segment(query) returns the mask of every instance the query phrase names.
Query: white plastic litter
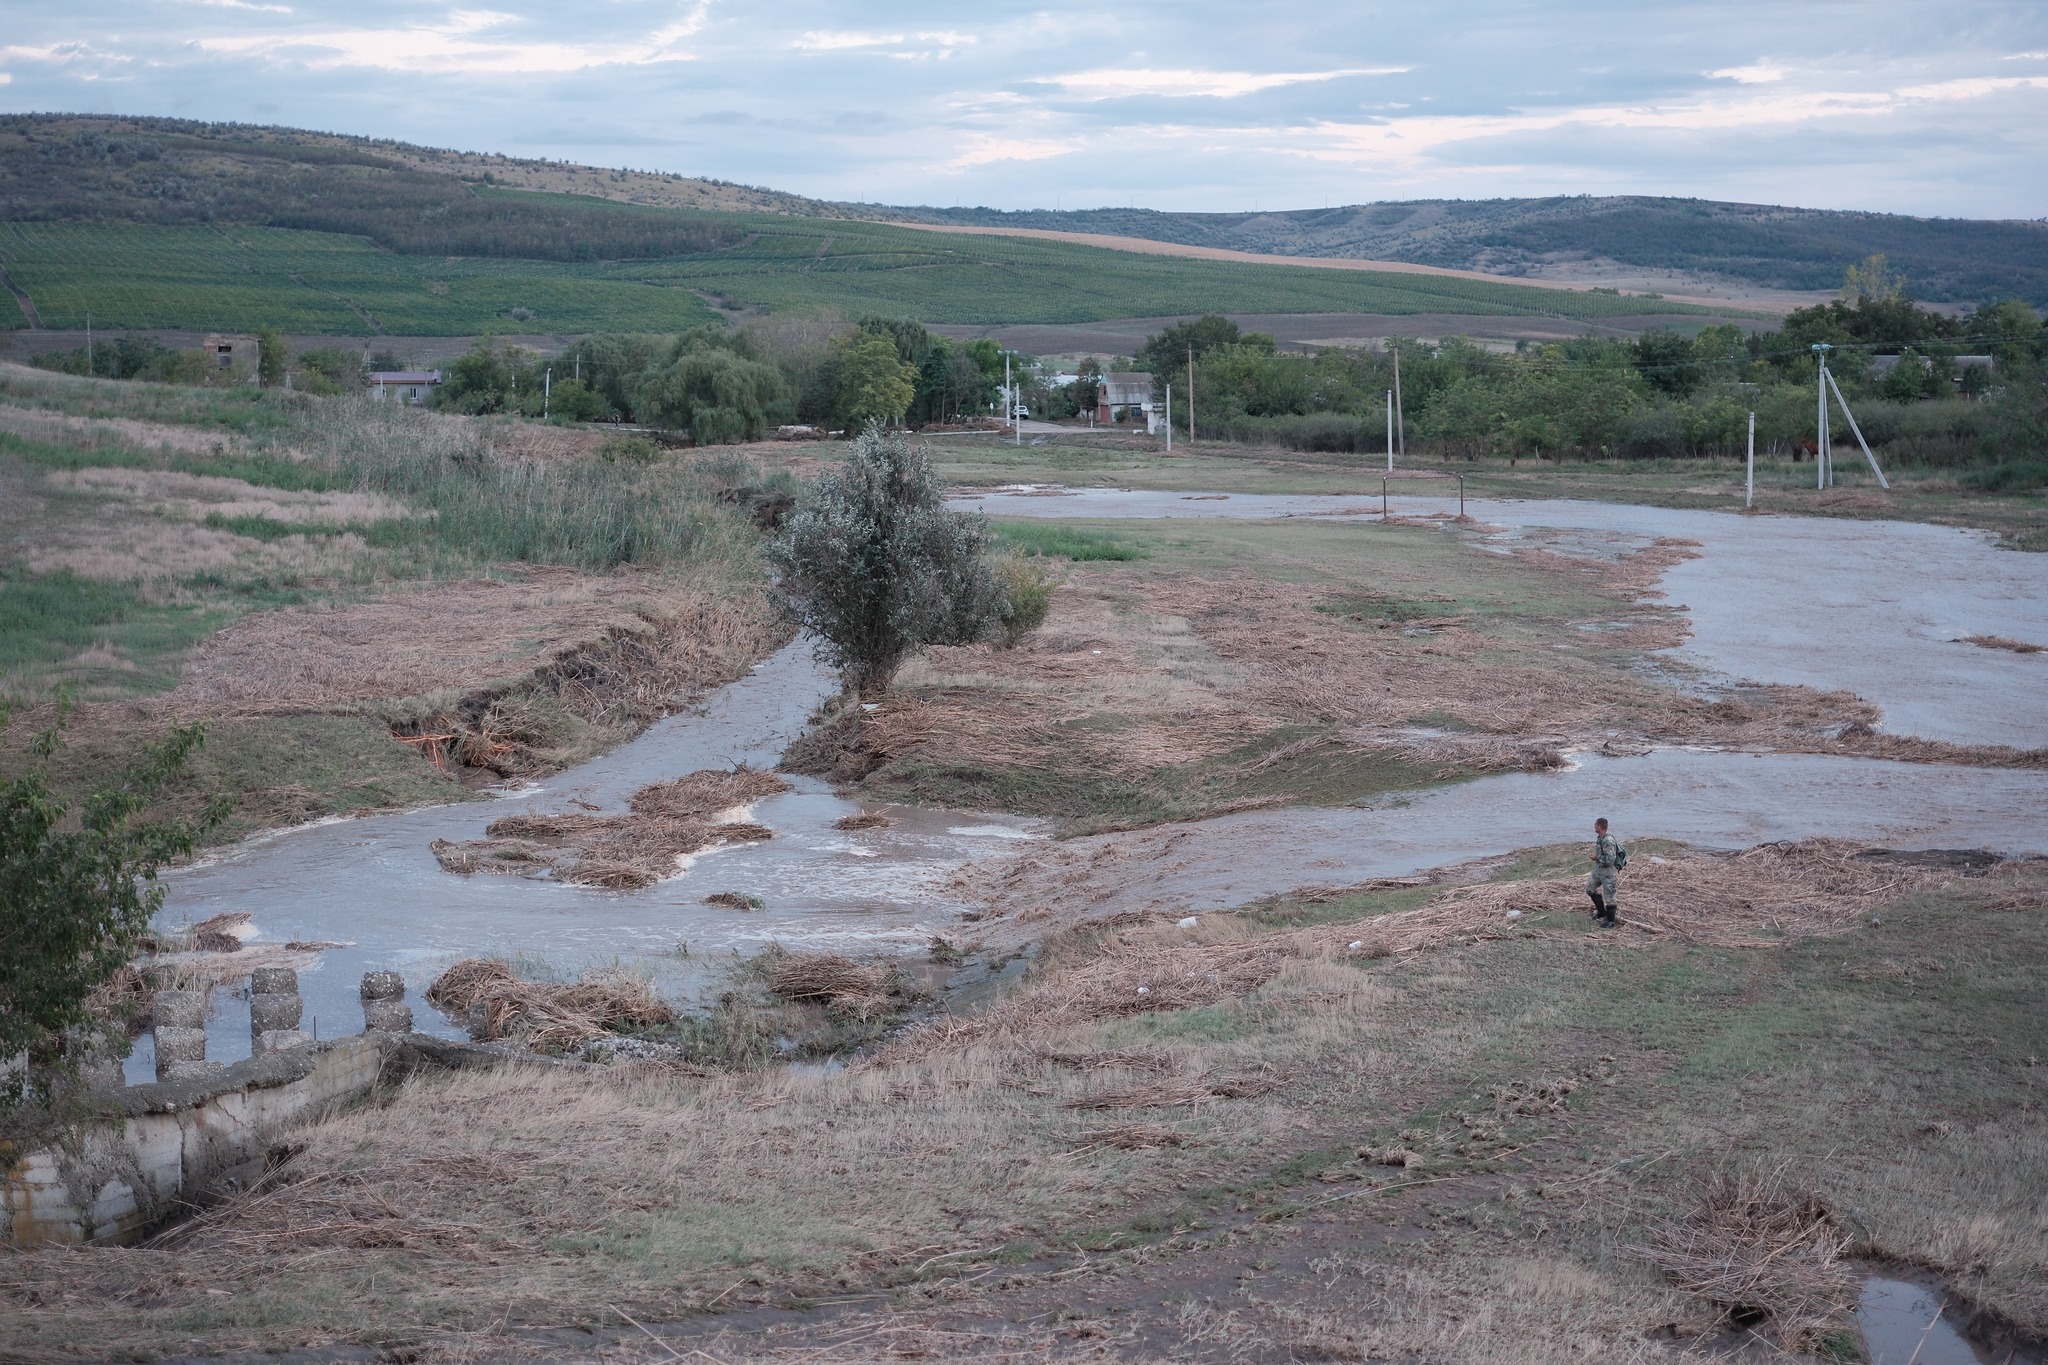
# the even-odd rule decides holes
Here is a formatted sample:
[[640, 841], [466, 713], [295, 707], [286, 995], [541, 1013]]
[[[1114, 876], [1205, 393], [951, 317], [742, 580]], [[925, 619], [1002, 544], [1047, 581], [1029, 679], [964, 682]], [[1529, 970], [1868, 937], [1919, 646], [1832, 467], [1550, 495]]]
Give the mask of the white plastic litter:
[[1510, 909], [1506, 911], [1506, 917], [1510, 919], [1517, 919], [1523, 916], [1523, 912], [1518, 909]]
[[1190, 915], [1181, 919], [1177, 923], [1177, 927], [1185, 929], [1197, 927], [1198, 917]]
[[1140, 985], [1137, 989], [1137, 994], [1141, 996], [1149, 995], [1150, 991], [1149, 987]]
[[1362, 940], [1352, 941], [1349, 945], [1349, 949], [1355, 951], [1361, 949], [1364, 945]]

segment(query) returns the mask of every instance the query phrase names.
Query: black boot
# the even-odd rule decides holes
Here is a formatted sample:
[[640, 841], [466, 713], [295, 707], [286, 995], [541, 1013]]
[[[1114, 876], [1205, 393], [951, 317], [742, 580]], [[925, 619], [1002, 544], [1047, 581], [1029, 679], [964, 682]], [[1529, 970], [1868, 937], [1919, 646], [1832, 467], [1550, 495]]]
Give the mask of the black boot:
[[1593, 908], [1590, 915], [1596, 920], [1604, 919], [1607, 914], [1607, 907], [1601, 894], [1597, 891], [1588, 892]]
[[1618, 905], [1610, 904], [1603, 904], [1602, 911], [1599, 922], [1602, 927], [1616, 927], [1618, 923]]

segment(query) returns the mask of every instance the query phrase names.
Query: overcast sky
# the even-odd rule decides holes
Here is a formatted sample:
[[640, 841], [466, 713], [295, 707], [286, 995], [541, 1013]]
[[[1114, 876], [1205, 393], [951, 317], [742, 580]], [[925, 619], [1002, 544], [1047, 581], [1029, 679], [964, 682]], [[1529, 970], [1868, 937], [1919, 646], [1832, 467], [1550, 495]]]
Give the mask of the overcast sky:
[[1969, 217], [2048, 217], [2048, 5], [2036, 0], [1671, 3], [1667, 0], [1408, 3], [876, 4], [718, 0], [483, 0], [473, 9], [418, 0], [0, 0], [0, 108], [127, 113], [285, 124], [477, 150], [706, 175], [834, 199], [1048, 208], [1117, 205], [1196, 210], [1303, 207], [1391, 198], [1643, 193]]

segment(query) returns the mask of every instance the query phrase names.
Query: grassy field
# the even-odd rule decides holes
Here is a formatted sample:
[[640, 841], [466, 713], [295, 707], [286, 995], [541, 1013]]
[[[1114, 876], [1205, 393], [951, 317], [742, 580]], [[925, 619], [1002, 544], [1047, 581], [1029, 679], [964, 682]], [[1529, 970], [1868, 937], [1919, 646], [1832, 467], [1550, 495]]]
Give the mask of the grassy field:
[[[1481, 889], [1533, 906], [1518, 929], [1472, 928], [1384, 957], [1342, 950], [1416, 904], [1418, 892], [1365, 889], [1340, 901], [1266, 903], [1180, 931], [1165, 922], [1054, 937], [1022, 989], [992, 1016], [964, 1016], [843, 1072], [772, 1067], [705, 1076], [508, 1069], [412, 1079], [359, 1110], [307, 1129], [274, 1187], [205, 1216], [150, 1249], [41, 1250], [0, 1260], [0, 1349], [26, 1361], [359, 1343], [434, 1362], [484, 1358], [781, 1361], [1052, 1351], [1067, 1359], [1452, 1359], [1485, 1363], [1707, 1359], [1735, 1308], [1793, 1359], [1852, 1359], [1857, 1262], [1795, 1261], [1750, 1305], [1683, 1292], [1656, 1268], [1657, 1231], [1698, 1212], [1711, 1179], [1763, 1172], [1796, 1199], [1815, 1198], [1830, 1239], [1864, 1266], [1910, 1265], [1947, 1278], [1961, 1305], [2031, 1334], [2048, 1329], [2038, 1061], [2048, 1050], [2036, 963], [2048, 945], [2038, 868], [1930, 878], [1819, 935], [1745, 949], [1596, 929], [1542, 885], [1581, 853], [1555, 848], [1478, 870]], [[1741, 1265], [1785, 1250], [1723, 1229], [1722, 1249]], [[1131, 979], [1162, 985], [1155, 1004], [1131, 1003]], [[1793, 1312], [1796, 1287], [1823, 1308]]]
[[[1586, 319], [1652, 313], [1692, 317], [1708, 310], [1665, 301], [1433, 276], [1191, 261], [1022, 238], [948, 236], [872, 223], [749, 214], [695, 216], [741, 235], [739, 246], [669, 259], [587, 263], [394, 254], [357, 237], [277, 228], [14, 222], [0, 225], [0, 268], [31, 299], [44, 328], [81, 328], [89, 310], [97, 327], [247, 330], [264, 325], [303, 335], [467, 335], [494, 329], [575, 333], [604, 330], [675, 331], [714, 319], [706, 298], [730, 307], [908, 316], [933, 324], [1062, 323], [1205, 312], [1345, 312], [1546, 316]], [[11, 308], [3, 325], [26, 326], [26, 316]]]
[[[0, 757], [15, 760], [61, 688], [80, 704], [53, 769], [67, 790], [83, 790], [172, 722], [204, 720], [209, 740], [176, 794], [181, 806], [222, 790], [239, 798], [227, 836], [330, 814], [465, 798], [468, 785], [569, 763], [619, 740], [677, 696], [726, 680], [777, 639], [757, 590], [753, 522], [721, 495], [755, 476], [732, 459], [620, 464], [589, 457], [602, 437], [533, 426], [450, 418], [357, 400], [107, 382], [0, 366], [0, 691], [22, 711], [0, 740]], [[563, 701], [548, 680], [573, 661], [580, 700]], [[454, 737], [431, 746], [393, 742], [422, 731]]]

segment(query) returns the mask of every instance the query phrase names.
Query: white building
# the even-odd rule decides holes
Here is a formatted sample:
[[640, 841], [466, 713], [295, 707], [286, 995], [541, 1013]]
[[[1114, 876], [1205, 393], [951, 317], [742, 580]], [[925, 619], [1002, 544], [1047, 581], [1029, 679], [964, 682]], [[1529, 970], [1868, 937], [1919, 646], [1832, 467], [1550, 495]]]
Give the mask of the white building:
[[432, 390], [442, 382], [441, 370], [421, 371], [371, 372], [368, 377], [373, 397], [380, 401], [392, 399], [410, 404], [420, 404], [430, 397]]
[[1154, 401], [1154, 376], [1144, 372], [1112, 372], [1102, 376], [1098, 385], [1097, 425], [1106, 425], [1114, 422], [1119, 413], [1125, 414], [1127, 420], [1143, 420], [1148, 434], [1156, 434], [1164, 418], [1163, 405]]

